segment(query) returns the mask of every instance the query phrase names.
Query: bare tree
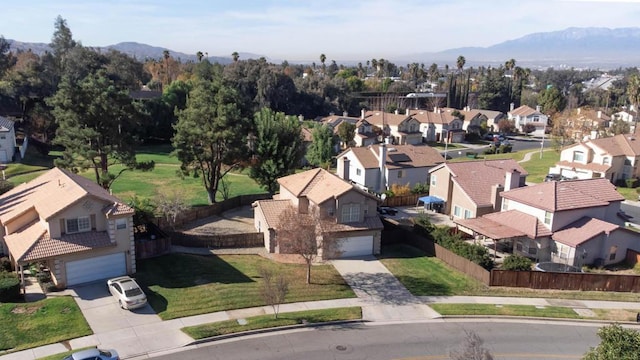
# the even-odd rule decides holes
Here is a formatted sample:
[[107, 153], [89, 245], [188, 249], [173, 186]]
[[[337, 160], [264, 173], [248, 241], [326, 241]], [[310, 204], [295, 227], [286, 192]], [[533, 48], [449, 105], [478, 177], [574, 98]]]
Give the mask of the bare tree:
[[279, 310], [279, 306], [283, 303], [288, 292], [288, 281], [284, 275], [280, 274], [276, 274], [270, 269], [264, 268], [260, 268], [259, 273], [262, 279], [262, 285], [260, 291], [261, 296], [266, 303], [272, 307], [276, 319], [278, 318]]
[[465, 331], [465, 338], [458, 348], [451, 351], [449, 355], [452, 360], [492, 360], [494, 359], [488, 349], [483, 346], [484, 341], [473, 331]]
[[306, 275], [306, 283], [311, 284], [311, 265], [319, 257], [329, 258], [338, 254], [339, 242], [331, 233], [325, 230], [332, 222], [330, 217], [323, 216], [317, 207], [312, 208], [308, 211], [304, 213], [299, 212], [294, 206], [290, 206], [281, 213], [276, 235], [276, 240], [280, 253], [300, 255], [304, 260], [307, 268]]
[[178, 215], [179, 215], [189, 208], [185, 201], [184, 195], [181, 191], [175, 190], [170, 192], [158, 192], [156, 197], [157, 199], [157, 209], [165, 218], [168, 224], [175, 230], [175, 226]]

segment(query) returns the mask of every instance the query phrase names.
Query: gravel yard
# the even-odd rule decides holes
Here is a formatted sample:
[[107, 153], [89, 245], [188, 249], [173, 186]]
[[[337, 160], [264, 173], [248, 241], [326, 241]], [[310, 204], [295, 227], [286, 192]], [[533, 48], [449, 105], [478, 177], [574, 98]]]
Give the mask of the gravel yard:
[[182, 232], [186, 234], [215, 235], [221, 235], [247, 233], [253, 233], [257, 231], [254, 226], [253, 213], [253, 208], [249, 205], [226, 211], [219, 216], [212, 216], [198, 220], [184, 227]]

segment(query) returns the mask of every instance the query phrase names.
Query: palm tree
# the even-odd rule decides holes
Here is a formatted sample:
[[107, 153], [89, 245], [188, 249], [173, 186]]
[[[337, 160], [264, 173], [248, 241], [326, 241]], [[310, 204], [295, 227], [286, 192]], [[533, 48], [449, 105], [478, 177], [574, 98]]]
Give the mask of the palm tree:
[[232, 54], [233, 61], [236, 62], [238, 61], [239, 57], [239, 53], [236, 51], [235, 50]]
[[323, 71], [323, 73], [326, 67], [325, 66], [326, 56], [323, 52], [320, 56], [320, 60], [322, 67]]
[[458, 71], [461, 72], [462, 72], [463, 69], [466, 62], [466, 60], [464, 56], [460, 55], [457, 59], [456, 63]]
[[636, 114], [634, 124], [634, 132], [638, 131], [637, 130], [638, 118], [638, 113], [640, 113], [638, 106], [640, 103], [640, 77], [637, 73], [630, 76], [628, 85], [627, 89], [628, 97], [630, 102], [634, 107]]
[[374, 74], [377, 78], [378, 74], [378, 63], [377, 59], [373, 58], [371, 61], [371, 65], [374, 71]]
[[511, 59], [505, 62], [505, 67], [507, 71], [513, 70], [515, 67], [515, 63], [516, 63], [515, 59]]
[[198, 61], [199, 62], [201, 62], [203, 57], [204, 57], [204, 53], [200, 51], [199, 50], [196, 54]]
[[170, 83], [171, 79], [169, 66], [169, 62], [170, 54], [169, 50], [163, 50], [163, 56], [165, 64], [166, 78], [166, 85], [168, 85]]

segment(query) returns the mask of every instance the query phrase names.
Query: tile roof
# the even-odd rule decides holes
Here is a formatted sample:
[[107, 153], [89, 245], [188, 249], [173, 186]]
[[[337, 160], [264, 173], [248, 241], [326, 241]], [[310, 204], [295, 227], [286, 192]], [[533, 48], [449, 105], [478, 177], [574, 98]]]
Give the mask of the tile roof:
[[260, 208], [265, 219], [267, 228], [270, 229], [277, 229], [279, 222], [280, 218], [280, 214], [288, 208], [292, 206], [292, 201], [288, 200], [262, 200], [256, 201], [257, 207]]
[[621, 134], [615, 136], [591, 140], [587, 142], [603, 150], [607, 153], [613, 156], [636, 156], [640, 155], [640, 139], [637, 138], [628, 134]]
[[525, 117], [533, 115], [542, 115], [542, 113], [526, 105], [523, 105], [509, 112], [512, 116], [523, 116]]
[[523, 168], [513, 159], [498, 159], [496, 160], [466, 161], [451, 163], [446, 163], [430, 170], [430, 174], [443, 167], [447, 167], [451, 175], [452, 181], [458, 185], [476, 205], [480, 207], [492, 205], [491, 192], [492, 186], [499, 184], [504, 186], [506, 173], [515, 170], [520, 172], [520, 176], [524, 176], [528, 175], [527, 171]]
[[527, 235], [523, 232], [506, 225], [491, 220], [484, 217], [479, 218], [459, 219], [454, 219], [454, 223], [488, 237], [496, 240], [523, 236]]
[[503, 198], [519, 202], [542, 210], [553, 212], [591, 207], [606, 206], [611, 202], [625, 200], [617, 191], [615, 187], [605, 178], [546, 182], [511, 190], [500, 193]]
[[5, 223], [30, 209], [35, 209], [41, 218], [46, 220], [77, 201], [87, 196], [92, 196], [111, 204], [119, 203], [118, 207], [119, 211], [125, 211], [125, 206], [119, 199], [97, 184], [84, 177], [59, 168], [54, 168], [27, 183], [20, 184], [8, 192], [0, 196], [0, 222]]
[[608, 171], [611, 167], [611, 165], [606, 165], [594, 163], [591, 162], [586, 164], [576, 162], [566, 161], [560, 161], [555, 164], [558, 166], [570, 168], [581, 169], [600, 172], [604, 172]]
[[[387, 145], [385, 166], [389, 169], [394, 169], [411, 167], [415, 168], [428, 167], [432, 167], [445, 162], [438, 150], [427, 145]], [[366, 147], [358, 147], [350, 148], [346, 150], [337, 157], [340, 158], [351, 151], [365, 169], [379, 168], [379, 159], [380, 145], [370, 145]]]
[[410, 116], [403, 114], [388, 113], [380, 111], [368, 111], [365, 113], [365, 117], [370, 124], [376, 125], [380, 127], [384, 124], [393, 126], [397, 126], [406, 120], [410, 118]]
[[0, 132], [7, 132], [11, 130], [14, 126], [14, 121], [8, 119], [8, 118], [0, 116]]
[[598, 235], [603, 234], [608, 234], [620, 228], [619, 226], [608, 222], [593, 218], [583, 217], [582, 218], [568, 225], [562, 229], [557, 231], [553, 234], [552, 239], [567, 245], [574, 247], [586, 242]]
[[445, 125], [450, 123], [457, 118], [452, 115], [451, 112], [442, 111], [436, 112], [432, 112], [424, 110], [419, 110], [417, 111], [413, 111], [410, 113], [412, 117], [419, 121], [420, 123], [427, 124], [429, 123]]
[[503, 225], [511, 227], [522, 232], [530, 238], [533, 239], [545, 236], [549, 236], [553, 233], [537, 217], [515, 210], [509, 210], [507, 211], [492, 213], [484, 215], [483, 218], [489, 219]]
[[129, 206], [125, 204], [121, 203], [112, 203], [103, 208], [103, 213], [108, 217], [121, 215], [125, 215], [134, 214], [135, 210]]
[[112, 246], [116, 246], [116, 244], [111, 242], [109, 236], [106, 231], [100, 232], [95, 231], [70, 234], [66, 234], [57, 239], [51, 238], [45, 228], [39, 222], [35, 222], [18, 232], [5, 236], [5, 240], [15, 259], [20, 262], [25, 262], [54, 257], [56, 256]]
[[312, 202], [317, 205], [321, 204], [329, 199], [336, 198], [349, 191], [356, 191], [360, 193], [364, 196], [375, 198], [374, 196], [359, 189], [355, 186], [324, 169], [318, 168], [283, 177], [278, 179], [279, 184], [297, 197], [306, 196]]

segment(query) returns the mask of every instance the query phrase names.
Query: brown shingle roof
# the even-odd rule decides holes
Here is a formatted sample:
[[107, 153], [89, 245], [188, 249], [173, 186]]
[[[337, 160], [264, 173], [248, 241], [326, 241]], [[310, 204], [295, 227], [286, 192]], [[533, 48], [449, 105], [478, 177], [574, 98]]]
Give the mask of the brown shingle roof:
[[607, 153], [613, 156], [636, 156], [640, 155], [640, 140], [635, 137], [628, 134], [621, 134], [615, 136], [591, 140], [590, 143], [605, 151]]
[[555, 232], [552, 237], [553, 240], [557, 241], [570, 246], [575, 247], [591, 239], [596, 236], [604, 233], [608, 234], [620, 228], [619, 226], [608, 222], [593, 218], [584, 217]]
[[509, 210], [507, 211], [487, 214], [482, 217], [488, 219], [489, 219], [505, 226], [508, 226], [520, 231], [532, 239], [545, 236], [550, 236], [552, 233], [539, 219], [534, 216], [515, 210]]
[[448, 124], [456, 118], [449, 112], [432, 112], [424, 110], [420, 110], [416, 111], [411, 111], [411, 116], [420, 122], [426, 124], [430, 123], [437, 124]]
[[328, 232], [344, 232], [366, 230], [379, 230], [384, 228], [383, 224], [380, 218], [376, 215], [377, 216], [365, 216], [363, 222], [341, 223], [335, 223], [323, 222], [323, 231]]
[[467, 195], [479, 207], [492, 205], [491, 192], [492, 186], [499, 184], [504, 186], [506, 173], [515, 170], [519, 172], [521, 176], [529, 174], [514, 159], [499, 159], [497, 160], [467, 161], [443, 164], [431, 170], [430, 173], [442, 167], [448, 168], [451, 175], [452, 179]]
[[606, 165], [594, 163], [588, 163], [586, 164], [568, 161], [560, 161], [556, 163], [556, 165], [564, 167], [594, 171], [600, 172], [604, 172], [608, 171], [611, 167], [610, 165]]
[[494, 221], [485, 217], [480, 218], [460, 219], [454, 219], [455, 223], [488, 237], [496, 240], [522, 236], [526, 235], [525, 233], [513, 228]]
[[399, 125], [410, 117], [404, 114], [400, 114], [388, 113], [380, 111], [368, 111], [365, 113], [365, 117], [369, 123], [380, 127], [384, 124], [395, 126]]
[[279, 222], [280, 218], [280, 214], [292, 205], [291, 201], [287, 199], [288, 200], [260, 200], [256, 202], [258, 207], [260, 208], [265, 218], [267, 229], [277, 229]]
[[[392, 169], [412, 167], [416, 168], [425, 167], [431, 167], [443, 163], [444, 159], [438, 150], [427, 145], [387, 145], [387, 152], [385, 164], [387, 168]], [[379, 161], [380, 145], [371, 145], [367, 147], [357, 147], [348, 149], [338, 156], [339, 159], [348, 152], [352, 152], [365, 169], [375, 168], [379, 167]], [[398, 161], [401, 157], [403, 161]]]
[[364, 196], [376, 198], [372, 195], [364, 192], [353, 185], [326, 170], [320, 168], [316, 168], [304, 172], [283, 177], [278, 179], [279, 184], [297, 197], [306, 196], [309, 200], [318, 205], [332, 198], [335, 198], [349, 191], [355, 191], [360, 192]]
[[512, 116], [522, 116], [526, 117], [532, 115], [539, 114], [537, 115], [542, 115], [542, 113], [526, 105], [523, 105], [509, 112]]
[[121, 203], [119, 199], [112, 195], [106, 190], [95, 183], [84, 177], [59, 168], [54, 168], [29, 182], [17, 186], [0, 197], [0, 222], [5, 223], [11, 221], [14, 217], [27, 211], [32, 208], [36, 210], [41, 218], [46, 220], [77, 201], [86, 196], [92, 196], [110, 203]]
[[591, 207], [606, 206], [611, 202], [625, 200], [616, 190], [614, 186], [605, 178], [592, 179], [563, 181], [552, 181], [515, 189], [501, 193], [503, 198], [519, 202], [540, 209], [552, 212]]

